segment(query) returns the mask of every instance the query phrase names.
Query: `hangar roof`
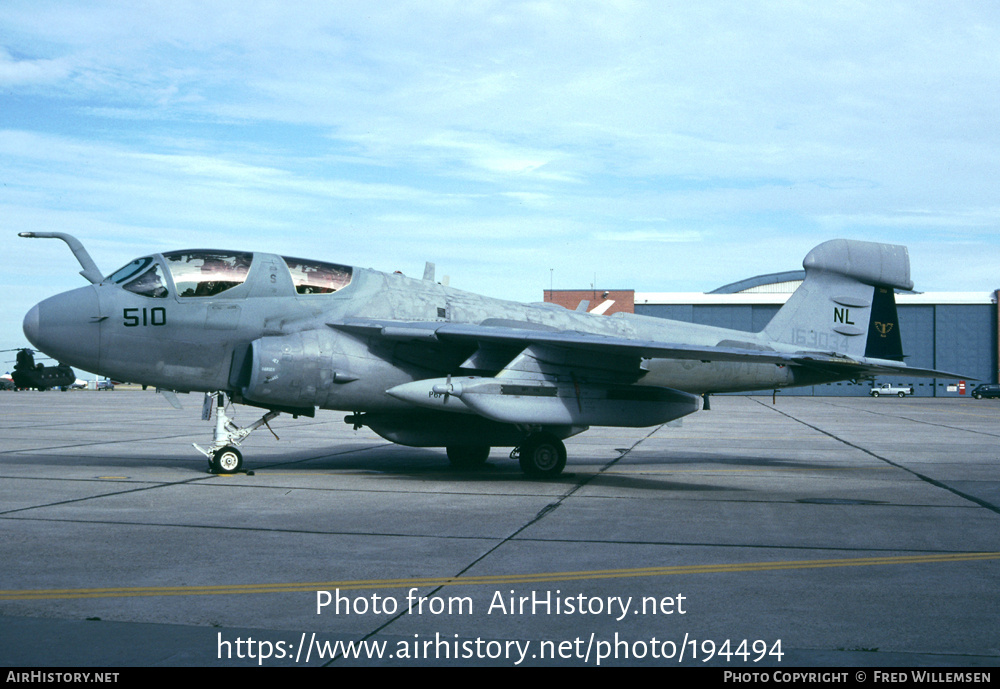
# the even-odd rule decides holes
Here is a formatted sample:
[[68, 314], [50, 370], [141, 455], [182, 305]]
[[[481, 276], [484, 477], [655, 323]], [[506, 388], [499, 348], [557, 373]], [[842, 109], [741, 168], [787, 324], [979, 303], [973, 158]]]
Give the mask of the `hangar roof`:
[[[635, 304], [686, 304], [709, 305], [780, 305], [785, 303], [790, 296], [791, 292], [774, 293], [760, 292], [722, 293], [662, 292], [637, 292], [635, 294]], [[924, 293], [896, 293], [896, 301], [897, 305], [973, 304], [989, 304], [996, 303], [995, 292], [928, 292]]]
[[805, 277], [805, 270], [798, 270], [762, 275], [728, 284], [711, 291], [710, 294], [762, 293], [792, 293]]

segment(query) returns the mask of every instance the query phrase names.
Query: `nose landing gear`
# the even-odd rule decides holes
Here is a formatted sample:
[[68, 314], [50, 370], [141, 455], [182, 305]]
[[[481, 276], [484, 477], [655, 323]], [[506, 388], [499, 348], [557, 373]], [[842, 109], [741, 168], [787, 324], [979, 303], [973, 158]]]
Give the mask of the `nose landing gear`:
[[[281, 412], [272, 410], [251, 425], [240, 428], [225, 414], [226, 394], [221, 391], [214, 395], [216, 399], [216, 422], [212, 443], [208, 448], [204, 448], [195, 443], [191, 444], [209, 459], [209, 472], [219, 474], [230, 474], [240, 472], [243, 466], [243, 458], [237, 446], [255, 430], [266, 425]], [[205, 402], [203, 406], [203, 419], [208, 420], [211, 414], [212, 393], [206, 393]]]

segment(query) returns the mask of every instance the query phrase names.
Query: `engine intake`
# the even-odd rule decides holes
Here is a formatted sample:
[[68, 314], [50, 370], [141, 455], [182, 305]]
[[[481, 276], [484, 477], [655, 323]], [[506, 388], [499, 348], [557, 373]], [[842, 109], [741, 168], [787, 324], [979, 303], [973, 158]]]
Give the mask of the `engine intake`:
[[242, 394], [245, 399], [263, 407], [321, 407], [326, 403], [334, 384], [355, 379], [344, 372], [347, 367], [337, 365], [342, 358], [334, 345], [333, 338], [321, 331], [306, 331], [278, 337], [263, 337], [251, 343], [246, 363], [249, 373], [242, 375]]

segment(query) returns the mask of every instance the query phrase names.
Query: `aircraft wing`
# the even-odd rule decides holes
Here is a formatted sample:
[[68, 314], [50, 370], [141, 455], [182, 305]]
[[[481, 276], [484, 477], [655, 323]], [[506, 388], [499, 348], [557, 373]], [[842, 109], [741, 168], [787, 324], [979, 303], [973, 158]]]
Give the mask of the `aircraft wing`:
[[930, 377], [976, 379], [969, 376], [938, 370], [911, 367], [901, 362], [863, 357], [855, 358], [833, 352], [811, 351], [784, 352], [768, 349], [755, 349], [732, 346], [705, 346], [632, 339], [575, 331], [549, 329], [544, 326], [531, 324], [506, 325], [498, 323], [468, 324], [433, 322], [411, 322], [359, 319], [351, 319], [326, 325], [332, 328], [365, 336], [376, 336], [399, 341], [439, 342], [444, 344], [497, 345], [520, 348], [542, 346], [610, 355], [631, 356], [652, 359], [677, 359], [710, 362], [736, 362], [806, 367], [842, 374], [844, 378], [859, 378], [889, 374], [906, 374], [918, 377]]
[[914, 367], [909, 366], [901, 362], [868, 358], [853, 358], [834, 354], [808, 353], [793, 357], [793, 364], [843, 374], [847, 377], [856, 370], [858, 378], [894, 374], [928, 378], [949, 378], [971, 380], [978, 380], [973, 376], [939, 370]]
[[792, 362], [792, 355], [766, 350], [754, 350], [725, 347], [705, 347], [621, 338], [583, 332], [484, 325], [431, 322], [406, 322], [353, 319], [338, 323], [327, 323], [330, 328], [365, 335], [378, 335], [391, 340], [471, 344], [482, 343], [524, 347], [542, 345], [616, 354], [625, 354], [647, 358], [669, 358], [711, 361], [754, 361], [758, 363], [788, 364]]

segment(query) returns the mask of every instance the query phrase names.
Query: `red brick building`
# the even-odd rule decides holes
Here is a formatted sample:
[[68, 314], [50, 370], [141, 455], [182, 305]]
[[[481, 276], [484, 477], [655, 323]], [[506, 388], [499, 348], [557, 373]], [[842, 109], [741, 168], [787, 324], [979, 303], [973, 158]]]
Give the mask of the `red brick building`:
[[[589, 290], [544, 290], [544, 301], [554, 303], [571, 310], [575, 310], [582, 301], [590, 302], [585, 310], [591, 312], [601, 313], [608, 315], [618, 312], [635, 313], [635, 290], [599, 290], [591, 289]], [[608, 301], [613, 303], [605, 306]]]

